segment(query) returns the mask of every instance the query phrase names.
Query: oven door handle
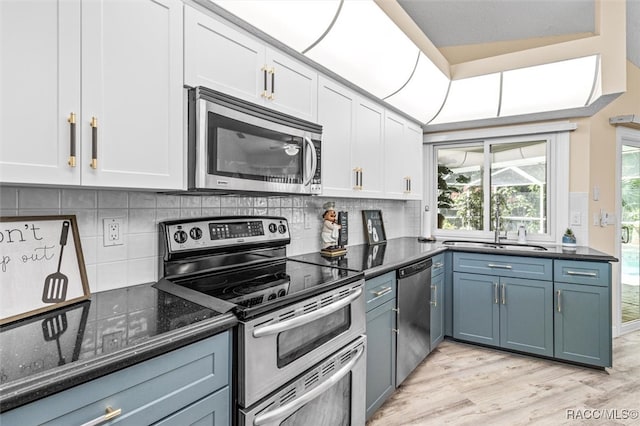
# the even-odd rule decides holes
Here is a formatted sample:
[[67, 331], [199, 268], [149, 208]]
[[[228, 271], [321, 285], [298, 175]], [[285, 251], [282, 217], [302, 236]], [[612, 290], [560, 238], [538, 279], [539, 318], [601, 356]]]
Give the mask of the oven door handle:
[[315, 320], [326, 316], [350, 304], [356, 299], [361, 296], [363, 292], [362, 288], [358, 288], [351, 293], [350, 295], [331, 304], [312, 312], [284, 321], [260, 327], [253, 330], [253, 337], [258, 338], [276, 334], [308, 323]]
[[356, 349], [356, 354], [352, 359], [329, 378], [315, 388], [290, 402], [271, 411], [258, 415], [254, 418], [253, 425], [257, 426], [276, 423], [292, 414], [300, 408], [325, 392], [342, 379], [346, 374], [352, 370], [363, 354], [365, 349], [363, 344]]
[[[309, 172], [308, 178], [303, 182], [303, 186], [308, 186], [315, 175], [317, 166], [317, 154], [312, 140], [308, 137], [304, 137], [304, 141], [311, 151], [312, 158], [312, 162], [311, 169]], [[306, 159], [304, 162], [306, 166]]]

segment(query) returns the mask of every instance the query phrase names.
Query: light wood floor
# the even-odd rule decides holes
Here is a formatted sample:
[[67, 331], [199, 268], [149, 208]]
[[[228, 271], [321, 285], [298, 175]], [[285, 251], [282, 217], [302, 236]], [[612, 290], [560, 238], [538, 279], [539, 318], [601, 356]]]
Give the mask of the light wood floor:
[[[614, 339], [613, 354], [613, 369], [598, 370], [445, 340], [406, 380], [368, 422], [366, 426], [419, 425], [528, 425], [532, 424], [545, 425], [640, 425], [640, 419], [625, 419], [623, 409], [640, 411], [640, 330]], [[585, 416], [600, 414], [618, 416], [613, 420], [578, 419], [583, 412]], [[602, 411], [577, 412], [586, 409]], [[571, 413], [574, 409], [574, 418], [567, 418]]]

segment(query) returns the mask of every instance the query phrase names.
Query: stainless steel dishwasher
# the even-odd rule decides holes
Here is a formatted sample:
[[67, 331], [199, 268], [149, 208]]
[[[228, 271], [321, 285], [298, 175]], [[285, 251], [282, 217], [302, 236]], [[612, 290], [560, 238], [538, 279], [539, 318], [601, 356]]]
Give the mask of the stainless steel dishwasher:
[[406, 378], [430, 352], [430, 331], [431, 273], [432, 259], [426, 259], [397, 270], [397, 323], [398, 327], [396, 355], [396, 386], [400, 385]]

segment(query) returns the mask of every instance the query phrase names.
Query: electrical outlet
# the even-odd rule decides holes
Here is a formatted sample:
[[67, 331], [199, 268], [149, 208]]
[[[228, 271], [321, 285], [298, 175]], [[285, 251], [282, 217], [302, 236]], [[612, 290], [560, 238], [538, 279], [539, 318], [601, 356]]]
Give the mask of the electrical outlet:
[[103, 218], [103, 230], [104, 234], [103, 242], [105, 247], [112, 246], [123, 245], [124, 243], [123, 235], [124, 231], [124, 218], [118, 217], [120, 218]]
[[581, 213], [578, 211], [574, 211], [572, 212], [571, 213], [571, 223], [569, 223], [573, 226], [580, 226], [581, 224]]

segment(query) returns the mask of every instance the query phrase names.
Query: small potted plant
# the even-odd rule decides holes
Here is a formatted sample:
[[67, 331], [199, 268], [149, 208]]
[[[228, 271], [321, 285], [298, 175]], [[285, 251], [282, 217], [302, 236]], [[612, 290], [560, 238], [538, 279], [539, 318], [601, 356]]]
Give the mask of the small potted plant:
[[568, 248], [576, 247], [576, 238], [571, 228], [567, 228], [562, 238], [562, 246], [565, 247], [570, 247]]

